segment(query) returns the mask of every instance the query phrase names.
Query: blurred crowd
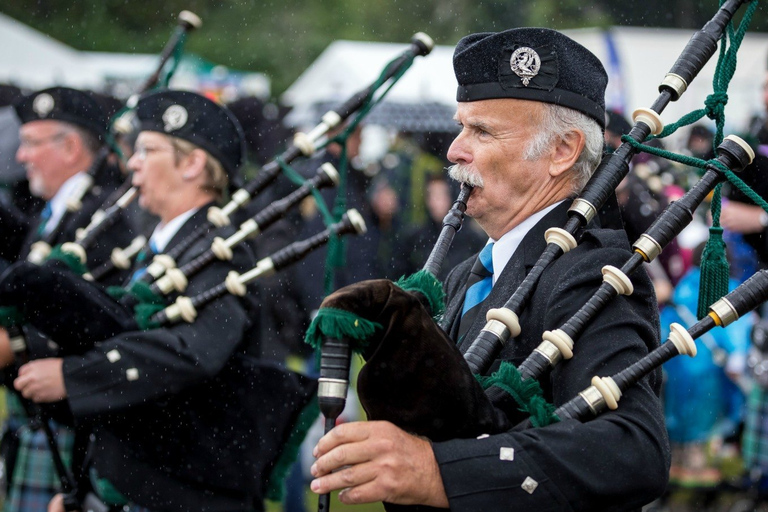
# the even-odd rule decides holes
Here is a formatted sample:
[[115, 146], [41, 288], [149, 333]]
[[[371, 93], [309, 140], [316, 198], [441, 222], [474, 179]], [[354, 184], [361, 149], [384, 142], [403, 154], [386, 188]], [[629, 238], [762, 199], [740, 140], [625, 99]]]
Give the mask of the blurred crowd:
[[[665, 497], [647, 508], [662, 511], [724, 510], [731, 511], [764, 510], [768, 505], [768, 450], [767, 352], [766, 310], [758, 310], [723, 329], [713, 330], [698, 341], [696, 358], [677, 357], [664, 364], [663, 401], [667, 428], [673, 450], [669, 485]], [[688, 328], [697, 322], [702, 256], [712, 223], [711, 194], [695, 213], [693, 221], [647, 269], [653, 281], [660, 309], [662, 340], [668, 336], [670, 323], [678, 323]], [[632, 171], [616, 190], [628, 239], [635, 240], [649, 227], [666, 205], [682, 196], [697, 180], [703, 171], [642, 152], [632, 160]], [[726, 244], [730, 273], [729, 290], [734, 288], [768, 263], [768, 214], [736, 187], [727, 183], [723, 187], [719, 221]], [[739, 177], [763, 198], [767, 197], [766, 181], [760, 174], [768, 170], [768, 122], [763, 111], [739, 135], [749, 142], [756, 154], [754, 161]], [[665, 148], [663, 139], [650, 140], [650, 145], [706, 160], [714, 158], [714, 123], [706, 124], [700, 122], [688, 128], [684, 148]], [[609, 149], [617, 147], [632, 126], [620, 113], [609, 112], [605, 139]], [[768, 85], [765, 81], [763, 109], [768, 109]]]

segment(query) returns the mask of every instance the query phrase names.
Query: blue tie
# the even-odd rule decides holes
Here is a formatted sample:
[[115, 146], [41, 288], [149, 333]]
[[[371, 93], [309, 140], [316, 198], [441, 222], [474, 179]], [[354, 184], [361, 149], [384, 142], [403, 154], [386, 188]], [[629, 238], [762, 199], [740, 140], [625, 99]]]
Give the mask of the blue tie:
[[41, 221], [39, 225], [36, 233], [40, 236], [44, 234], [47, 223], [52, 215], [52, 208], [50, 202], [46, 202], [44, 207], [40, 214]]
[[471, 270], [467, 282], [467, 288], [460, 322], [459, 333], [459, 340], [461, 340], [469, 329], [478, 313], [481, 304], [487, 297], [491, 291], [493, 283], [493, 269], [492, 250], [494, 243], [488, 243], [480, 253]]
[[130, 284], [140, 279], [145, 274], [153, 256], [158, 253], [157, 246], [154, 240], [149, 240], [148, 249], [146, 248], [139, 253], [136, 258], [136, 263], [141, 264], [141, 267], [136, 270], [131, 277]]

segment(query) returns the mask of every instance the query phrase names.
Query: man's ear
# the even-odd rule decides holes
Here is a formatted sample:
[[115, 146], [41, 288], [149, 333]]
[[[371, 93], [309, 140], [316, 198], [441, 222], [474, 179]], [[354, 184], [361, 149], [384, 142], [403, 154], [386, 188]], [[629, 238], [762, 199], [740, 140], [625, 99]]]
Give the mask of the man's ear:
[[203, 150], [199, 149], [195, 149], [183, 158], [183, 169], [182, 178], [185, 180], [194, 180], [204, 172], [207, 156]]
[[68, 166], [76, 164], [83, 157], [83, 153], [85, 150], [85, 145], [81, 137], [75, 131], [66, 131], [62, 138], [61, 144], [64, 149], [63, 157], [62, 158], [63, 162], [62, 163]]
[[578, 159], [585, 146], [586, 140], [584, 133], [579, 130], [573, 130], [568, 132], [559, 140], [553, 146], [549, 172], [552, 177], [558, 177], [573, 167]]

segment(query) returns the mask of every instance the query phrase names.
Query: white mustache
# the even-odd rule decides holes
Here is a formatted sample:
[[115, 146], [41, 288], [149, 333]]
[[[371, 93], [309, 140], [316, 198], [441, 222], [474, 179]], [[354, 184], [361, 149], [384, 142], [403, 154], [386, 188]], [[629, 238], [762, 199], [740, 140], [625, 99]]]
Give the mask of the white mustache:
[[461, 183], [466, 183], [474, 187], [483, 187], [484, 185], [482, 177], [477, 173], [470, 170], [468, 166], [461, 164], [454, 164], [447, 169], [449, 177]]

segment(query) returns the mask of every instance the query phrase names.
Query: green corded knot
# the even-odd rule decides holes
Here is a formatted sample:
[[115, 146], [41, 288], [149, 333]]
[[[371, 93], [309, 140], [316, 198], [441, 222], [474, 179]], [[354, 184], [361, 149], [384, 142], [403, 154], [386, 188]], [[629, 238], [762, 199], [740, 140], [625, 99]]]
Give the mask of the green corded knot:
[[305, 342], [317, 350], [321, 348], [323, 336], [337, 339], [348, 338], [356, 341], [359, 343], [352, 349], [361, 353], [367, 346], [367, 341], [382, 325], [363, 318], [349, 311], [333, 308], [321, 308], [307, 330], [305, 337]]
[[518, 369], [511, 363], [504, 361], [496, 372], [489, 376], [476, 376], [478, 381], [485, 390], [493, 386], [497, 386], [511, 396], [519, 404], [519, 410], [529, 413], [531, 422], [537, 428], [561, 421], [555, 413], [555, 407], [544, 399], [542, 390], [537, 380], [533, 379], [523, 380]]
[[708, 307], [728, 293], [729, 267], [726, 255], [726, 246], [722, 238], [723, 228], [712, 226], [710, 230], [710, 236], [702, 254], [701, 269], [701, 277], [697, 315], [700, 320], [708, 314]]
[[725, 105], [728, 103], [728, 94], [724, 91], [718, 91], [708, 96], [705, 100], [705, 104], [708, 118], [716, 120], [720, 119], [724, 114]]
[[436, 277], [426, 270], [421, 270], [407, 277], [403, 276], [394, 284], [406, 291], [421, 293], [427, 300], [429, 304], [431, 315], [436, 319], [440, 317], [444, 311], [445, 305], [445, 295], [442, 284]]
[[24, 324], [24, 316], [18, 308], [14, 306], [7, 306], [5, 307], [0, 307], [0, 327], [8, 328]]
[[63, 251], [60, 245], [53, 247], [50, 254], [47, 259], [50, 260], [56, 260], [64, 262], [71, 271], [79, 275], [82, 275], [88, 272], [86, 265], [80, 261], [80, 260], [76, 255]]
[[299, 417], [270, 475], [266, 495], [266, 499], [272, 501], [282, 501], [285, 493], [285, 479], [293, 463], [296, 459], [301, 445], [313, 423], [320, 413], [317, 397], [315, 396], [300, 413]]

